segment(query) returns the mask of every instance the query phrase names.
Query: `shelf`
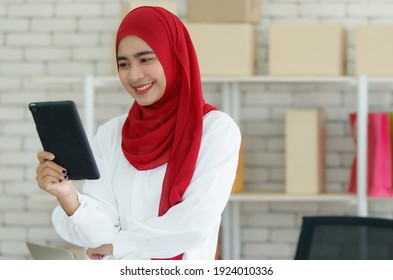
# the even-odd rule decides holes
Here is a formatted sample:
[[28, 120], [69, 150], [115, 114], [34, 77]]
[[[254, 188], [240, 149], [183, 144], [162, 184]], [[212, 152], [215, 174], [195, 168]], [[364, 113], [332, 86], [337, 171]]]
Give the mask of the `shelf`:
[[351, 203], [356, 204], [357, 200], [356, 195], [350, 194], [331, 193], [331, 194], [326, 193], [318, 194], [312, 194], [308, 195], [304, 194], [296, 194], [274, 193], [248, 192], [242, 192], [238, 193], [231, 194], [230, 201], [233, 202], [288, 202], [340, 202]]
[[[353, 86], [357, 87], [358, 95], [358, 126], [359, 126], [357, 138], [359, 139], [358, 146], [358, 174], [366, 174], [366, 166], [367, 128], [368, 98], [368, 84], [373, 83], [388, 83], [393, 84], [393, 77], [379, 77], [353, 76], [281, 76], [256, 75], [252, 76], [206, 76], [202, 77], [202, 83], [221, 83], [222, 105], [221, 110], [229, 114], [237, 124], [240, 120], [240, 92], [239, 85], [243, 83], [259, 83], [264, 84], [274, 83], [278, 84], [282, 83], [295, 84], [305, 83], [318, 84], [339, 84], [345, 86]], [[90, 140], [93, 137], [94, 129], [94, 120], [95, 88], [122, 86], [117, 75], [109, 76], [103, 76], [85, 75], [87, 76], [71, 77], [41, 76], [31, 77], [30, 80], [36, 83], [77, 83], [84, 84], [85, 108], [85, 129]], [[366, 183], [366, 177], [363, 175], [358, 178], [359, 192], [357, 196], [358, 202], [358, 213], [363, 216], [367, 214]], [[279, 201], [295, 199], [287, 196], [274, 196], [270, 195], [272, 199]], [[264, 199], [265, 195], [257, 195], [255, 199], [261, 200]], [[310, 197], [298, 198], [304, 201], [310, 199], [317, 199]], [[247, 199], [235, 196], [230, 201], [236, 201], [236, 199]]]

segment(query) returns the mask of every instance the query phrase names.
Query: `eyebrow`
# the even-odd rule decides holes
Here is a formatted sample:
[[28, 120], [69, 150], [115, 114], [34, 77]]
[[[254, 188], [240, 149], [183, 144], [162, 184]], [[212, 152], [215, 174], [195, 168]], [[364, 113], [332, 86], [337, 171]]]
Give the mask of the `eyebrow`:
[[142, 51], [137, 53], [132, 56], [135, 58], [136, 58], [149, 54], [154, 54], [154, 52], [150, 50], [144, 50], [146, 51]]
[[[137, 53], [133, 55], [134, 58], [138, 58], [145, 55], [150, 54], [155, 54], [154, 52], [149, 50], [144, 50], [146, 51], [142, 51]], [[124, 56], [118, 56], [117, 59], [117, 61], [126, 60], [128, 59]]]

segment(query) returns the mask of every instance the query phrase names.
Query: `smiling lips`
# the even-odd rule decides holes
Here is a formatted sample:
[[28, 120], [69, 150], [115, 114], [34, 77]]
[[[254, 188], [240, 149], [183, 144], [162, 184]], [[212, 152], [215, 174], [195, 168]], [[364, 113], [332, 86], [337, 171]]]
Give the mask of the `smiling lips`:
[[137, 95], [138, 94], [146, 94], [152, 87], [154, 83], [154, 82], [141, 86], [137, 87], [133, 87]]

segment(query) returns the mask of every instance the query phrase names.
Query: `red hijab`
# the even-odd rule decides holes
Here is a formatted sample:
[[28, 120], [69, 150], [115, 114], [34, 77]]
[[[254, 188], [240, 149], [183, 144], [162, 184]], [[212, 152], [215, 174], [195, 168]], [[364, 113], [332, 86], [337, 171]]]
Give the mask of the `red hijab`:
[[[163, 97], [152, 105], [144, 107], [135, 102], [131, 108], [122, 129], [122, 150], [128, 161], [138, 170], [149, 170], [167, 163], [167, 167], [162, 187], [158, 216], [162, 216], [173, 206], [182, 201], [182, 197], [190, 182], [194, 172], [201, 141], [203, 124], [203, 116], [208, 112], [217, 108], [205, 103], [203, 98], [200, 74], [197, 58], [192, 41], [186, 28], [177, 16], [160, 7], [140, 7], [128, 13], [119, 26], [116, 39], [116, 56], [120, 40], [127, 35], [135, 35], [145, 41], [154, 51], [163, 67], [166, 78], [166, 88]], [[174, 259], [182, 259], [182, 254], [173, 258]]]

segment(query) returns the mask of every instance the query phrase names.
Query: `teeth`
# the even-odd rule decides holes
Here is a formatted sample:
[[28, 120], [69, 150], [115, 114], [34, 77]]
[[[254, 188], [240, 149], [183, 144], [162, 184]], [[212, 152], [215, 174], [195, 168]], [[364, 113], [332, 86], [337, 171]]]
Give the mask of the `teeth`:
[[152, 86], [152, 83], [149, 84], [139, 88], [135, 88], [139, 91], [141, 91], [146, 89]]

